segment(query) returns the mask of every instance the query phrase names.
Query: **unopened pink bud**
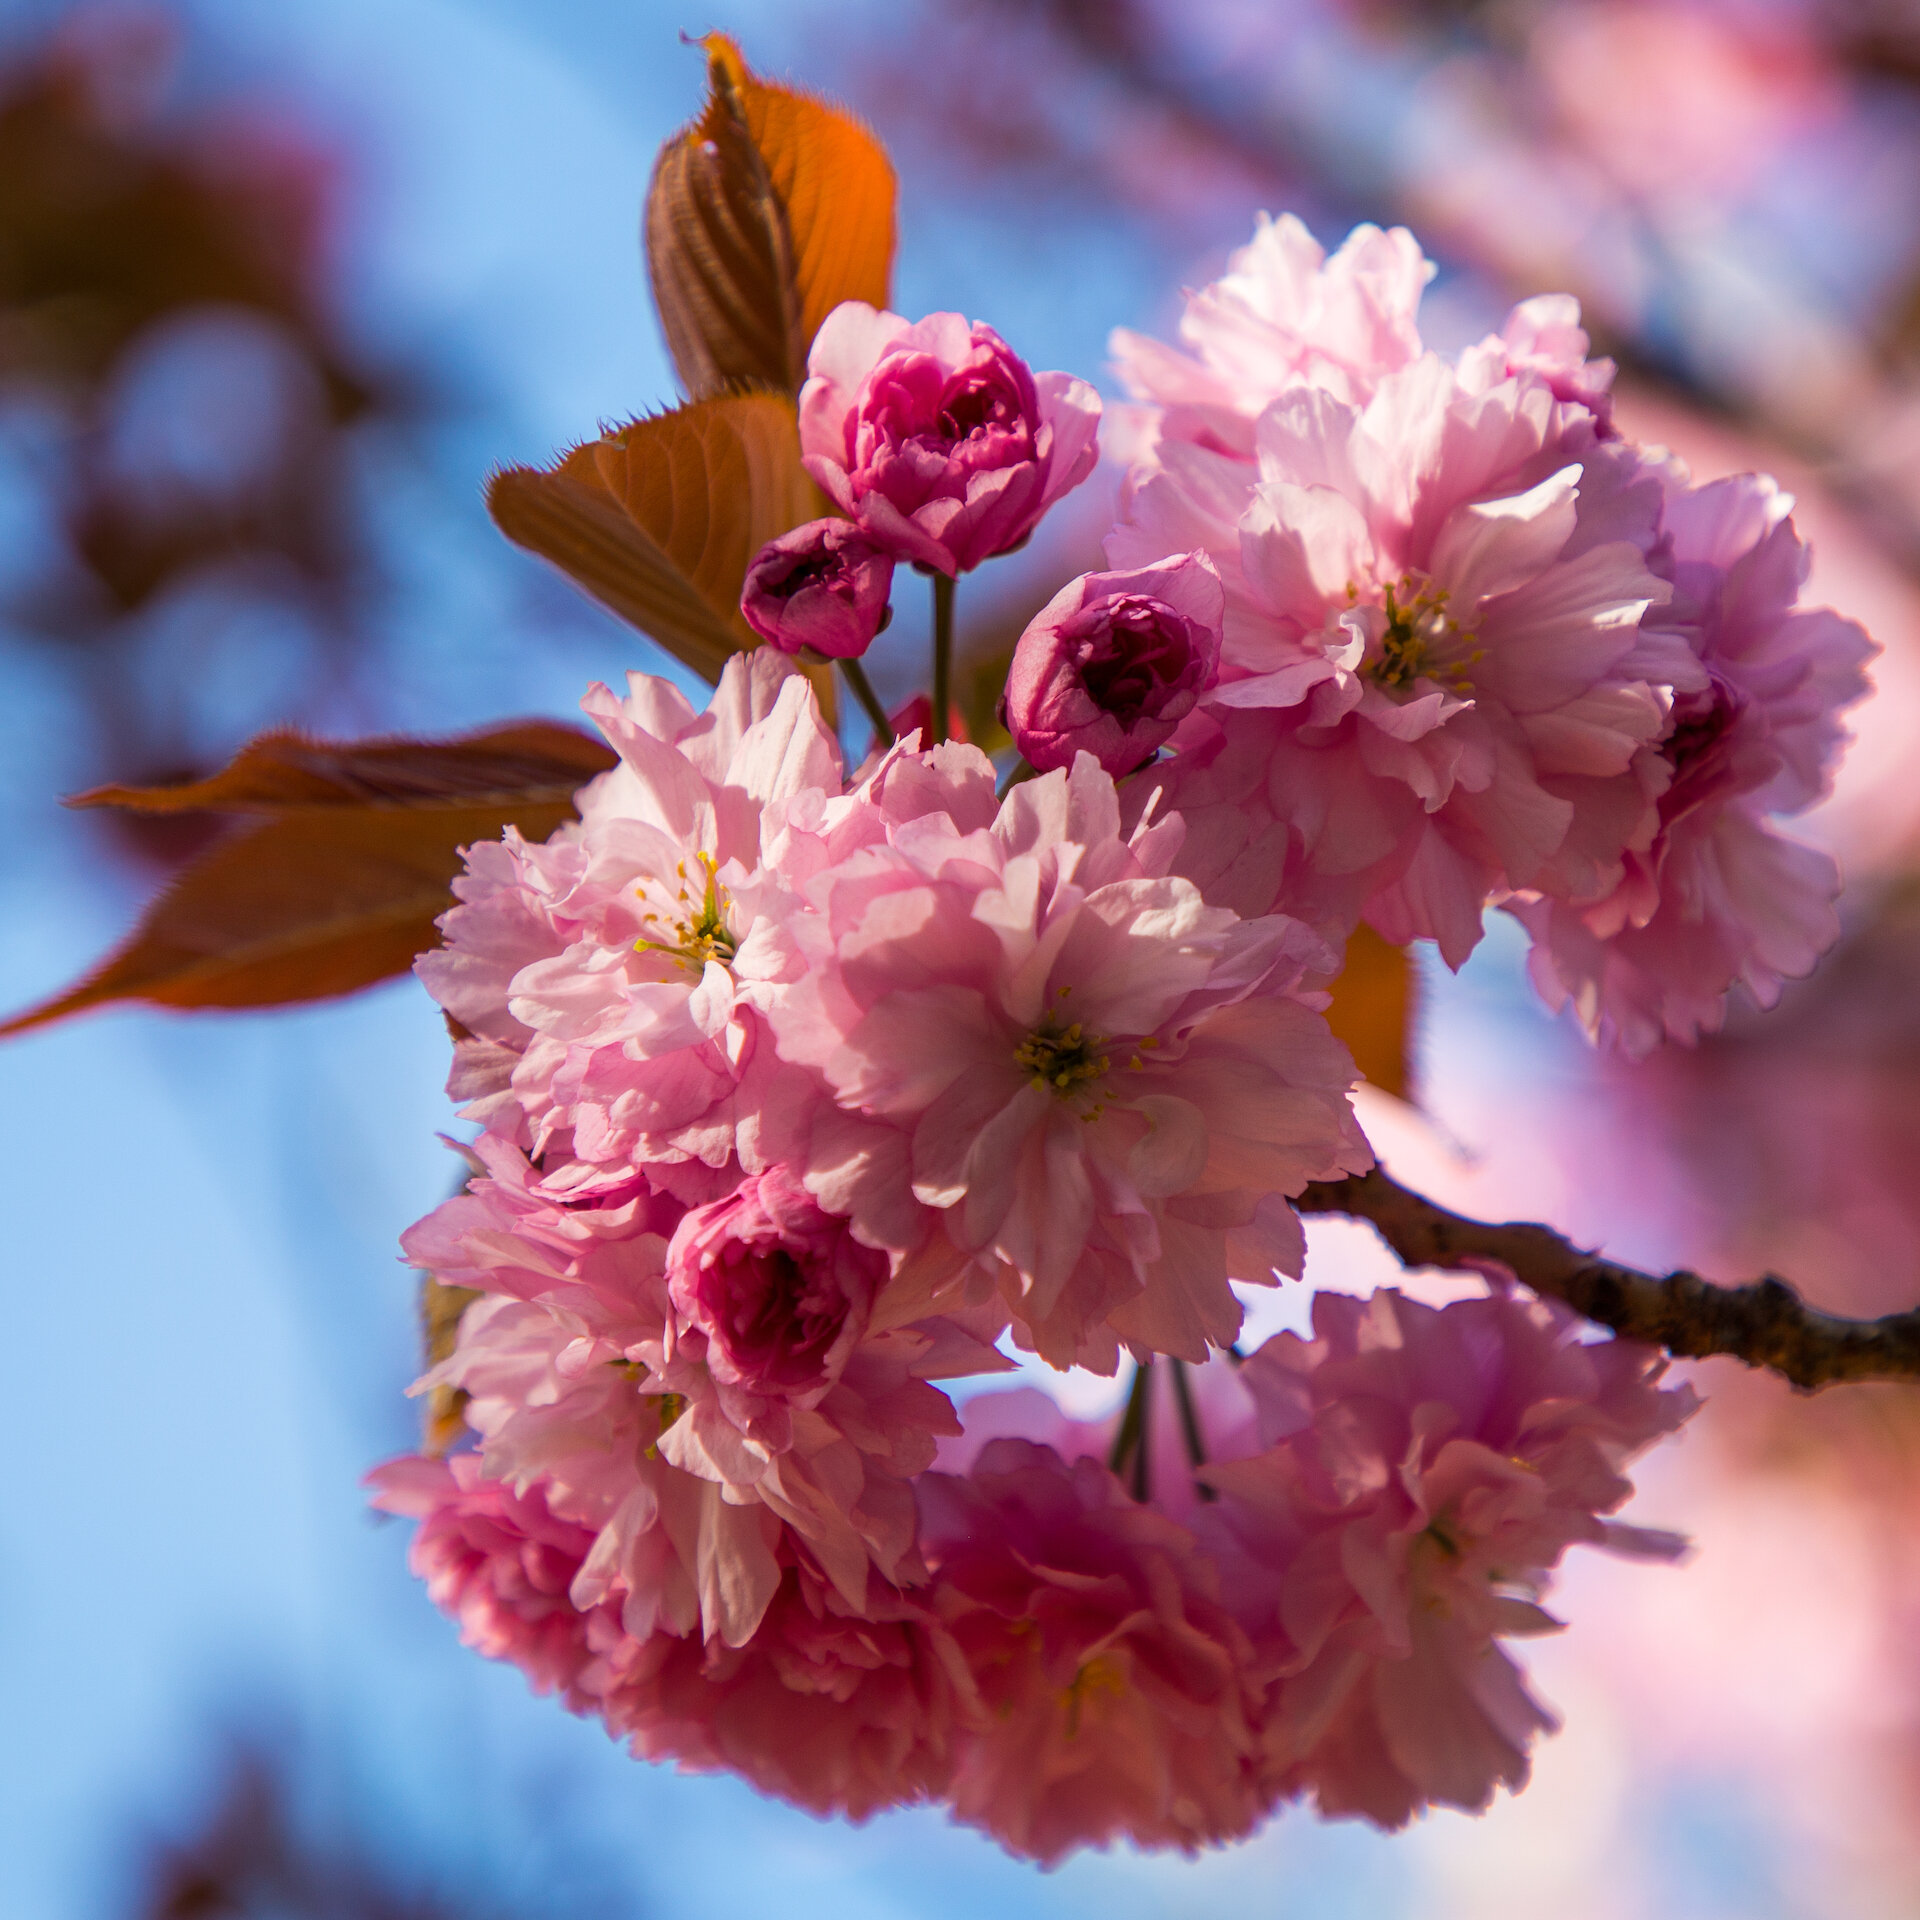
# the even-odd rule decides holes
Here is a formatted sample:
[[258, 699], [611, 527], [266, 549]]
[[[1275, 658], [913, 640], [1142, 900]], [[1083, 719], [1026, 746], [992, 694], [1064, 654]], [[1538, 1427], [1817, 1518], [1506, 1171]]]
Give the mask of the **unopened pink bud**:
[[748, 624], [772, 646], [791, 655], [806, 649], [831, 658], [856, 658], [864, 653], [886, 621], [894, 560], [848, 520], [828, 518], [804, 524], [766, 544], [750, 565], [742, 588], [741, 611]]
[[1132, 571], [1086, 575], [1070, 583], [1028, 626], [1016, 647], [1001, 708], [1002, 719], [1028, 763], [1041, 771], [1071, 765], [1077, 751], [1089, 753], [1116, 778], [1143, 764], [1173, 733], [1217, 675], [1225, 597], [1218, 573], [1205, 554], [1194, 553]]

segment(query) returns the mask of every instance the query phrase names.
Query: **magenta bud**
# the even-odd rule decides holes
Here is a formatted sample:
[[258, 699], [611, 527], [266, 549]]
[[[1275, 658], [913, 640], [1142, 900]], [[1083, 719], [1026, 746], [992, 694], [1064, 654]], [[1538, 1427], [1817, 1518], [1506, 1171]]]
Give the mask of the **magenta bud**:
[[1224, 613], [1224, 589], [1211, 559], [1196, 552], [1131, 571], [1085, 575], [1065, 587], [1029, 625], [1016, 646], [1001, 707], [1001, 719], [1029, 764], [1042, 771], [1071, 765], [1077, 751], [1089, 753], [1116, 778], [1142, 765], [1173, 733], [1217, 675]]
[[898, 558], [951, 577], [1023, 545], [1051, 504], [1090, 474], [1097, 460], [1098, 397], [1086, 383], [1061, 372], [1035, 373], [990, 327], [954, 313], [935, 313], [916, 323], [850, 300], [831, 312], [815, 337], [799, 408], [804, 465], [831, 500]]
[[766, 544], [750, 565], [743, 586], [740, 611], [750, 627], [772, 646], [791, 655], [806, 649], [830, 658], [855, 658], [863, 654], [886, 621], [894, 561], [850, 521], [829, 517], [804, 524]]

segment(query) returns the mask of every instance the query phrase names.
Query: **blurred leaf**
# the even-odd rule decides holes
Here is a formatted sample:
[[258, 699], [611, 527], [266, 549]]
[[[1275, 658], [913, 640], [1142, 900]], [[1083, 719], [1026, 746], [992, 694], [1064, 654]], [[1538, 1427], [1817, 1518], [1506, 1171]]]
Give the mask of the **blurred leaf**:
[[1358, 1069], [1372, 1085], [1403, 1099], [1411, 1098], [1414, 1081], [1414, 1041], [1419, 1005], [1419, 976], [1409, 951], [1392, 945], [1363, 923], [1348, 942], [1345, 966], [1334, 983], [1327, 1017], [1333, 1031], [1352, 1051]]
[[256, 736], [217, 776], [186, 784], [148, 788], [109, 785], [74, 796], [66, 804], [77, 807], [111, 806], [153, 814], [192, 811], [275, 812], [314, 806], [387, 807], [508, 804], [534, 799], [563, 799], [614, 762], [603, 740], [574, 726], [537, 720], [500, 725], [458, 741], [431, 742], [403, 737], [336, 743], [317, 741], [289, 728]]
[[493, 477], [488, 498], [495, 521], [509, 538], [552, 562], [610, 609], [648, 633], [691, 669], [716, 682], [728, 656], [758, 642], [738, 612], [745, 570], [764, 543], [827, 510], [802, 466], [792, 400], [763, 391], [692, 402], [665, 414], [642, 419], [571, 451], [554, 469], [510, 468]]
[[[445, 1360], [453, 1351], [461, 1318], [469, 1305], [480, 1296], [479, 1290], [444, 1284], [429, 1274], [422, 1274], [419, 1301], [425, 1364], [430, 1368]], [[445, 1453], [465, 1432], [463, 1412], [470, 1397], [466, 1390], [439, 1384], [424, 1395], [422, 1422], [422, 1451], [435, 1458]]]
[[416, 955], [434, 945], [465, 845], [498, 837], [509, 823], [537, 842], [577, 815], [572, 795], [587, 779], [615, 763], [611, 751], [577, 729], [529, 721], [448, 742], [388, 740], [330, 745], [279, 733], [255, 741], [214, 779], [176, 790], [103, 789], [83, 801], [163, 811], [180, 795], [180, 804], [266, 814], [266, 818], [213, 846], [152, 901], [128, 941], [76, 986], [0, 1026], [1, 1038], [101, 1005], [131, 999], [178, 1007], [262, 1007], [338, 996], [409, 969]]
[[688, 392], [697, 398], [757, 384], [797, 393], [814, 335], [831, 309], [850, 298], [886, 307], [894, 242], [894, 175], [882, 146], [858, 120], [812, 96], [762, 81], [747, 68], [734, 40], [716, 32], [701, 42], [708, 55], [710, 95], [702, 116], [665, 143], [658, 158], [647, 198], [645, 233], [649, 273], [671, 356]]

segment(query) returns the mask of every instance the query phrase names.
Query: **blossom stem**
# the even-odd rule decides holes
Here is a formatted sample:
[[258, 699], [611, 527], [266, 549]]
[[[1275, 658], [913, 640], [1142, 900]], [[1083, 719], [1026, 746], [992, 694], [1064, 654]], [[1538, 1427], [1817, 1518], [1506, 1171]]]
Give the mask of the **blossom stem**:
[[1132, 1467], [1128, 1480], [1134, 1499], [1144, 1501], [1149, 1489], [1148, 1448], [1148, 1422], [1152, 1364], [1151, 1360], [1136, 1365], [1130, 1392], [1108, 1459], [1109, 1470], [1118, 1476]]
[[943, 573], [936, 572], [932, 574], [933, 636], [931, 743], [936, 745], [948, 740], [954, 617], [955, 579]]
[[1302, 1213], [1337, 1213], [1370, 1221], [1405, 1267], [1504, 1268], [1535, 1293], [1554, 1297], [1621, 1336], [1658, 1345], [1677, 1357], [1727, 1356], [1780, 1375], [1805, 1392], [1841, 1381], [1920, 1381], [1920, 1307], [1866, 1322], [1830, 1315], [1807, 1305], [1790, 1285], [1772, 1274], [1744, 1286], [1721, 1286], [1685, 1269], [1655, 1277], [1584, 1251], [1548, 1227], [1535, 1223], [1484, 1223], [1452, 1213], [1374, 1169], [1363, 1175], [1311, 1184], [1292, 1204]]
[[859, 661], [853, 658], [842, 658], [839, 663], [847, 683], [872, 725], [876, 744], [883, 746], [891, 745], [896, 737], [889, 716]]
[[[1170, 1363], [1175, 1398], [1190, 1464], [1196, 1468], [1206, 1465], [1207, 1455], [1185, 1362], [1175, 1357]], [[1196, 1480], [1196, 1490], [1202, 1501], [1213, 1501], [1218, 1497], [1215, 1489], [1204, 1482]]]

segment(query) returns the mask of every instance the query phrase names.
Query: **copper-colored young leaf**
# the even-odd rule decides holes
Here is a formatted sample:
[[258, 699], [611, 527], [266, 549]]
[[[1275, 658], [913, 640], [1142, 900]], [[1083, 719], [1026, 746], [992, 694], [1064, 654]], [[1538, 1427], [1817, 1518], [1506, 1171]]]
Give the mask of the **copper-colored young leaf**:
[[659, 154], [647, 199], [645, 234], [649, 271], [670, 353], [689, 394], [700, 397], [755, 383], [797, 392], [814, 335], [827, 314], [845, 299], [887, 305], [894, 240], [894, 175], [883, 148], [869, 130], [844, 111], [806, 93], [765, 82], [749, 70], [732, 38], [714, 33], [701, 42], [708, 55], [710, 95], [702, 115], [668, 141]]
[[[501, 728], [465, 740], [328, 745], [279, 734], [254, 742], [221, 776], [175, 792], [199, 796], [190, 803], [265, 816], [208, 849], [150, 904], [129, 939], [77, 985], [1, 1025], [0, 1036], [18, 1033], [93, 1007], [133, 999], [177, 1007], [262, 1007], [338, 996], [404, 971], [439, 938], [433, 922], [448, 908], [463, 846], [497, 837], [509, 823], [538, 841], [575, 816], [574, 790], [614, 761], [610, 750], [575, 730], [534, 722]], [[87, 799], [165, 811], [166, 791], [107, 789]]]
[[604, 741], [578, 727], [539, 719], [503, 724], [456, 740], [427, 741], [401, 736], [346, 742], [321, 742], [292, 729], [274, 729], [248, 742], [225, 768], [207, 780], [155, 789], [110, 785], [75, 795], [66, 804], [77, 807], [109, 806], [145, 813], [208, 811], [255, 813], [323, 806], [479, 806], [565, 798], [611, 764], [614, 757]]
[[1419, 1009], [1419, 976], [1409, 951], [1392, 945], [1363, 923], [1348, 942], [1345, 967], [1334, 983], [1327, 1017], [1335, 1034], [1347, 1044], [1361, 1073], [1376, 1087], [1402, 1098], [1410, 1098], [1414, 1082], [1414, 1041]]
[[512, 468], [495, 475], [489, 489], [489, 508], [506, 536], [552, 562], [601, 602], [648, 633], [693, 670], [716, 681], [728, 655], [757, 643], [737, 606], [747, 567], [765, 542], [826, 511], [802, 465], [793, 403], [782, 395], [760, 392], [726, 395], [639, 420], [573, 450], [553, 469]]

